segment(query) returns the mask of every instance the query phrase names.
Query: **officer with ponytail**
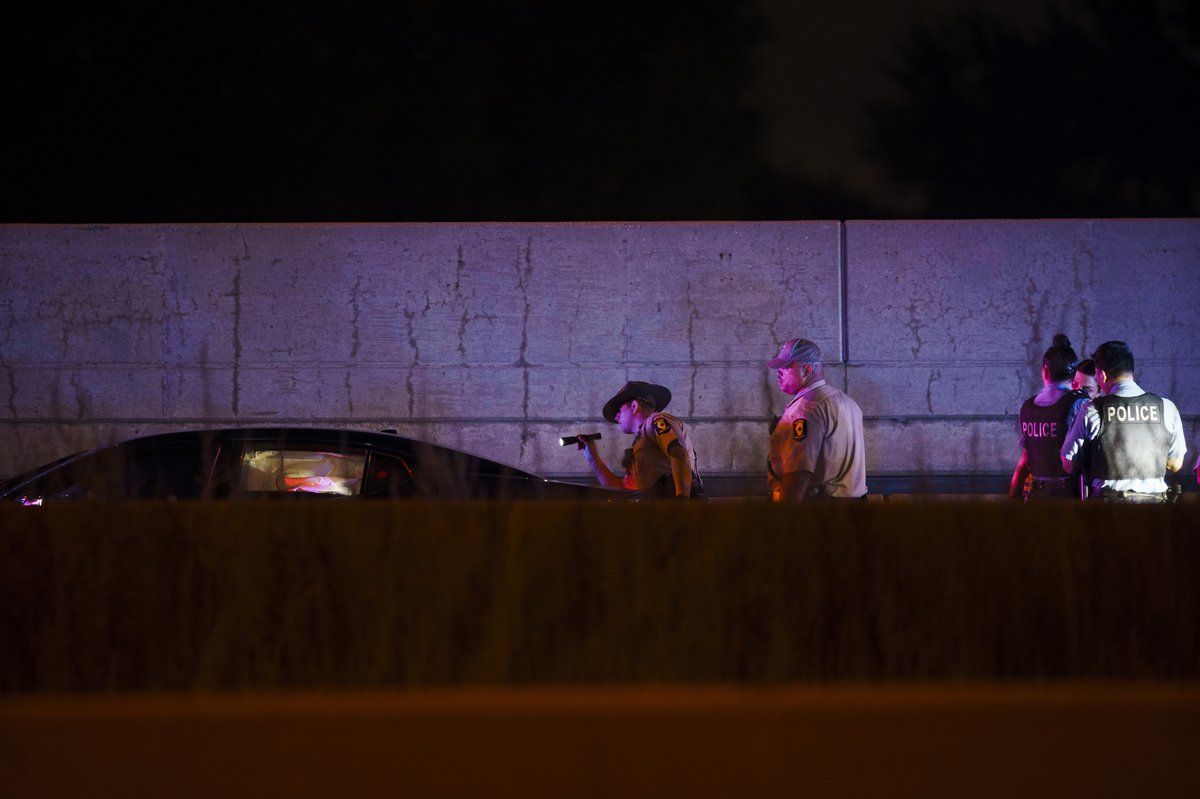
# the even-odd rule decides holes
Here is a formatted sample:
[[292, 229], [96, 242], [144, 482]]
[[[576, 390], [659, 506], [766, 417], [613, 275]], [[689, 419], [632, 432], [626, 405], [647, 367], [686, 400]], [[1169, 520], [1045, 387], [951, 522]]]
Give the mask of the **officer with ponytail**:
[[1060, 499], [1076, 499], [1080, 497], [1080, 480], [1064, 469], [1060, 457], [1061, 446], [1073, 421], [1088, 399], [1087, 392], [1071, 388], [1078, 363], [1078, 358], [1067, 336], [1060, 333], [1054, 337], [1052, 346], [1044, 352], [1041, 373], [1044, 389], [1024, 403], [1018, 413], [1022, 453], [1013, 475], [1009, 495], [1013, 498], [1024, 495], [1026, 503]]

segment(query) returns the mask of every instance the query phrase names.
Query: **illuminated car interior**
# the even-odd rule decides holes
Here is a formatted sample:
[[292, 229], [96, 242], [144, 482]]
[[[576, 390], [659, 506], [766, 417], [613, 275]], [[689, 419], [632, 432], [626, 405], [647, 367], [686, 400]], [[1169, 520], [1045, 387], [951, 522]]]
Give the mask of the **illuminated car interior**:
[[299, 449], [278, 450], [247, 446], [242, 453], [239, 487], [240, 493], [279, 493], [283, 492], [329, 494], [353, 497], [361, 492], [366, 464], [366, 453], [344, 453], [322, 452]]

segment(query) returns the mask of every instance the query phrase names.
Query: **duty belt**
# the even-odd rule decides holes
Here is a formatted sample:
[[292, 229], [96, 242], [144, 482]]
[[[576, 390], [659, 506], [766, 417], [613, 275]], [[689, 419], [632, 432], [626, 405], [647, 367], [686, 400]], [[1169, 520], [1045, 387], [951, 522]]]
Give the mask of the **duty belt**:
[[1094, 494], [1092, 498], [1108, 501], [1135, 503], [1150, 503], [1167, 502], [1168, 494], [1164, 492], [1140, 492], [1101, 488]]
[[831, 501], [835, 502], [854, 501], [866, 501], [866, 495], [855, 497], [843, 497], [831, 495], [823, 485], [806, 494], [805, 501]]
[[1066, 477], [1057, 479], [1035, 478], [1032, 485], [1036, 489], [1066, 489], [1078, 478]]

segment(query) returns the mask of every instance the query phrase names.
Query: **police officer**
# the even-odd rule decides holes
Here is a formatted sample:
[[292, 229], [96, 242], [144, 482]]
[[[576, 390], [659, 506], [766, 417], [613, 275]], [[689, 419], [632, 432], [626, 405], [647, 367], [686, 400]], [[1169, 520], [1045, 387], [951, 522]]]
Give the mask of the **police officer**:
[[768, 486], [773, 500], [799, 502], [817, 499], [861, 499], [867, 494], [862, 410], [848, 395], [826, 383], [820, 351], [815, 342], [798, 337], [784, 343], [776, 357], [767, 362], [767, 367], [775, 370], [780, 390], [794, 397], [772, 430], [768, 458]]
[[[1065, 334], [1058, 334], [1044, 354], [1041, 371], [1044, 386], [1042, 391], [1025, 401], [1019, 412], [1019, 424], [1022, 453], [1012, 476], [1009, 496], [1015, 498], [1024, 493], [1026, 502], [1080, 497], [1080, 479], [1063, 470], [1060, 454], [1062, 444], [1075, 417], [1088, 398], [1084, 391], [1072, 389], [1072, 379], [1077, 373], [1077, 356]], [[1026, 470], [1031, 476], [1027, 493], [1024, 489]]]
[[707, 498], [697, 470], [696, 457], [686, 425], [673, 415], [662, 412], [671, 400], [671, 392], [665, 386], [639, 381], [629, 381], [604, 405], [603, 415], [606, 420], [617, 425], [622, 432], [635, 435], [633, 446], [627, 450], [623, 464], [626, 473], [620, 478], [605, 464], [592, 441], [580, 436], [578, 445], [599, 482], [608, 487], [640, 491], [648, 497]]
[[1144, 391], [1134, 380], [1134, 357], [1126, 342], [1110, 341], [1100, 345], [1093, 355], [1099, 387], [1104, 395], [1092, 400], [1076, 417], [1061, 448], [1062, 467], [1069, 472], [1076, 470], [1084, 459], [1090, 459], [1088, 471], [1093, 496], [1111, 502], [1164, 502], [1167, 498], [1166, 471], [1176, 472], [1182, 468], [1186, 447], [1181, 417], [1176, 407], [1170, 400]]

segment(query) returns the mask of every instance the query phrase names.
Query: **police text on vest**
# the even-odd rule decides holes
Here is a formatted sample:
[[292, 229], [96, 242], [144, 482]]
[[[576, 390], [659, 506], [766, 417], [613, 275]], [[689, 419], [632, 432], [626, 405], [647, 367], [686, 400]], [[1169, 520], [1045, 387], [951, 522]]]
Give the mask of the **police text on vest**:
[[1144, 422], [1157, 423], [1159, 419], [1158, 406], [1133, 405], [1131, 406], [1110, 406], [1106, 408], [1106, 422]]

